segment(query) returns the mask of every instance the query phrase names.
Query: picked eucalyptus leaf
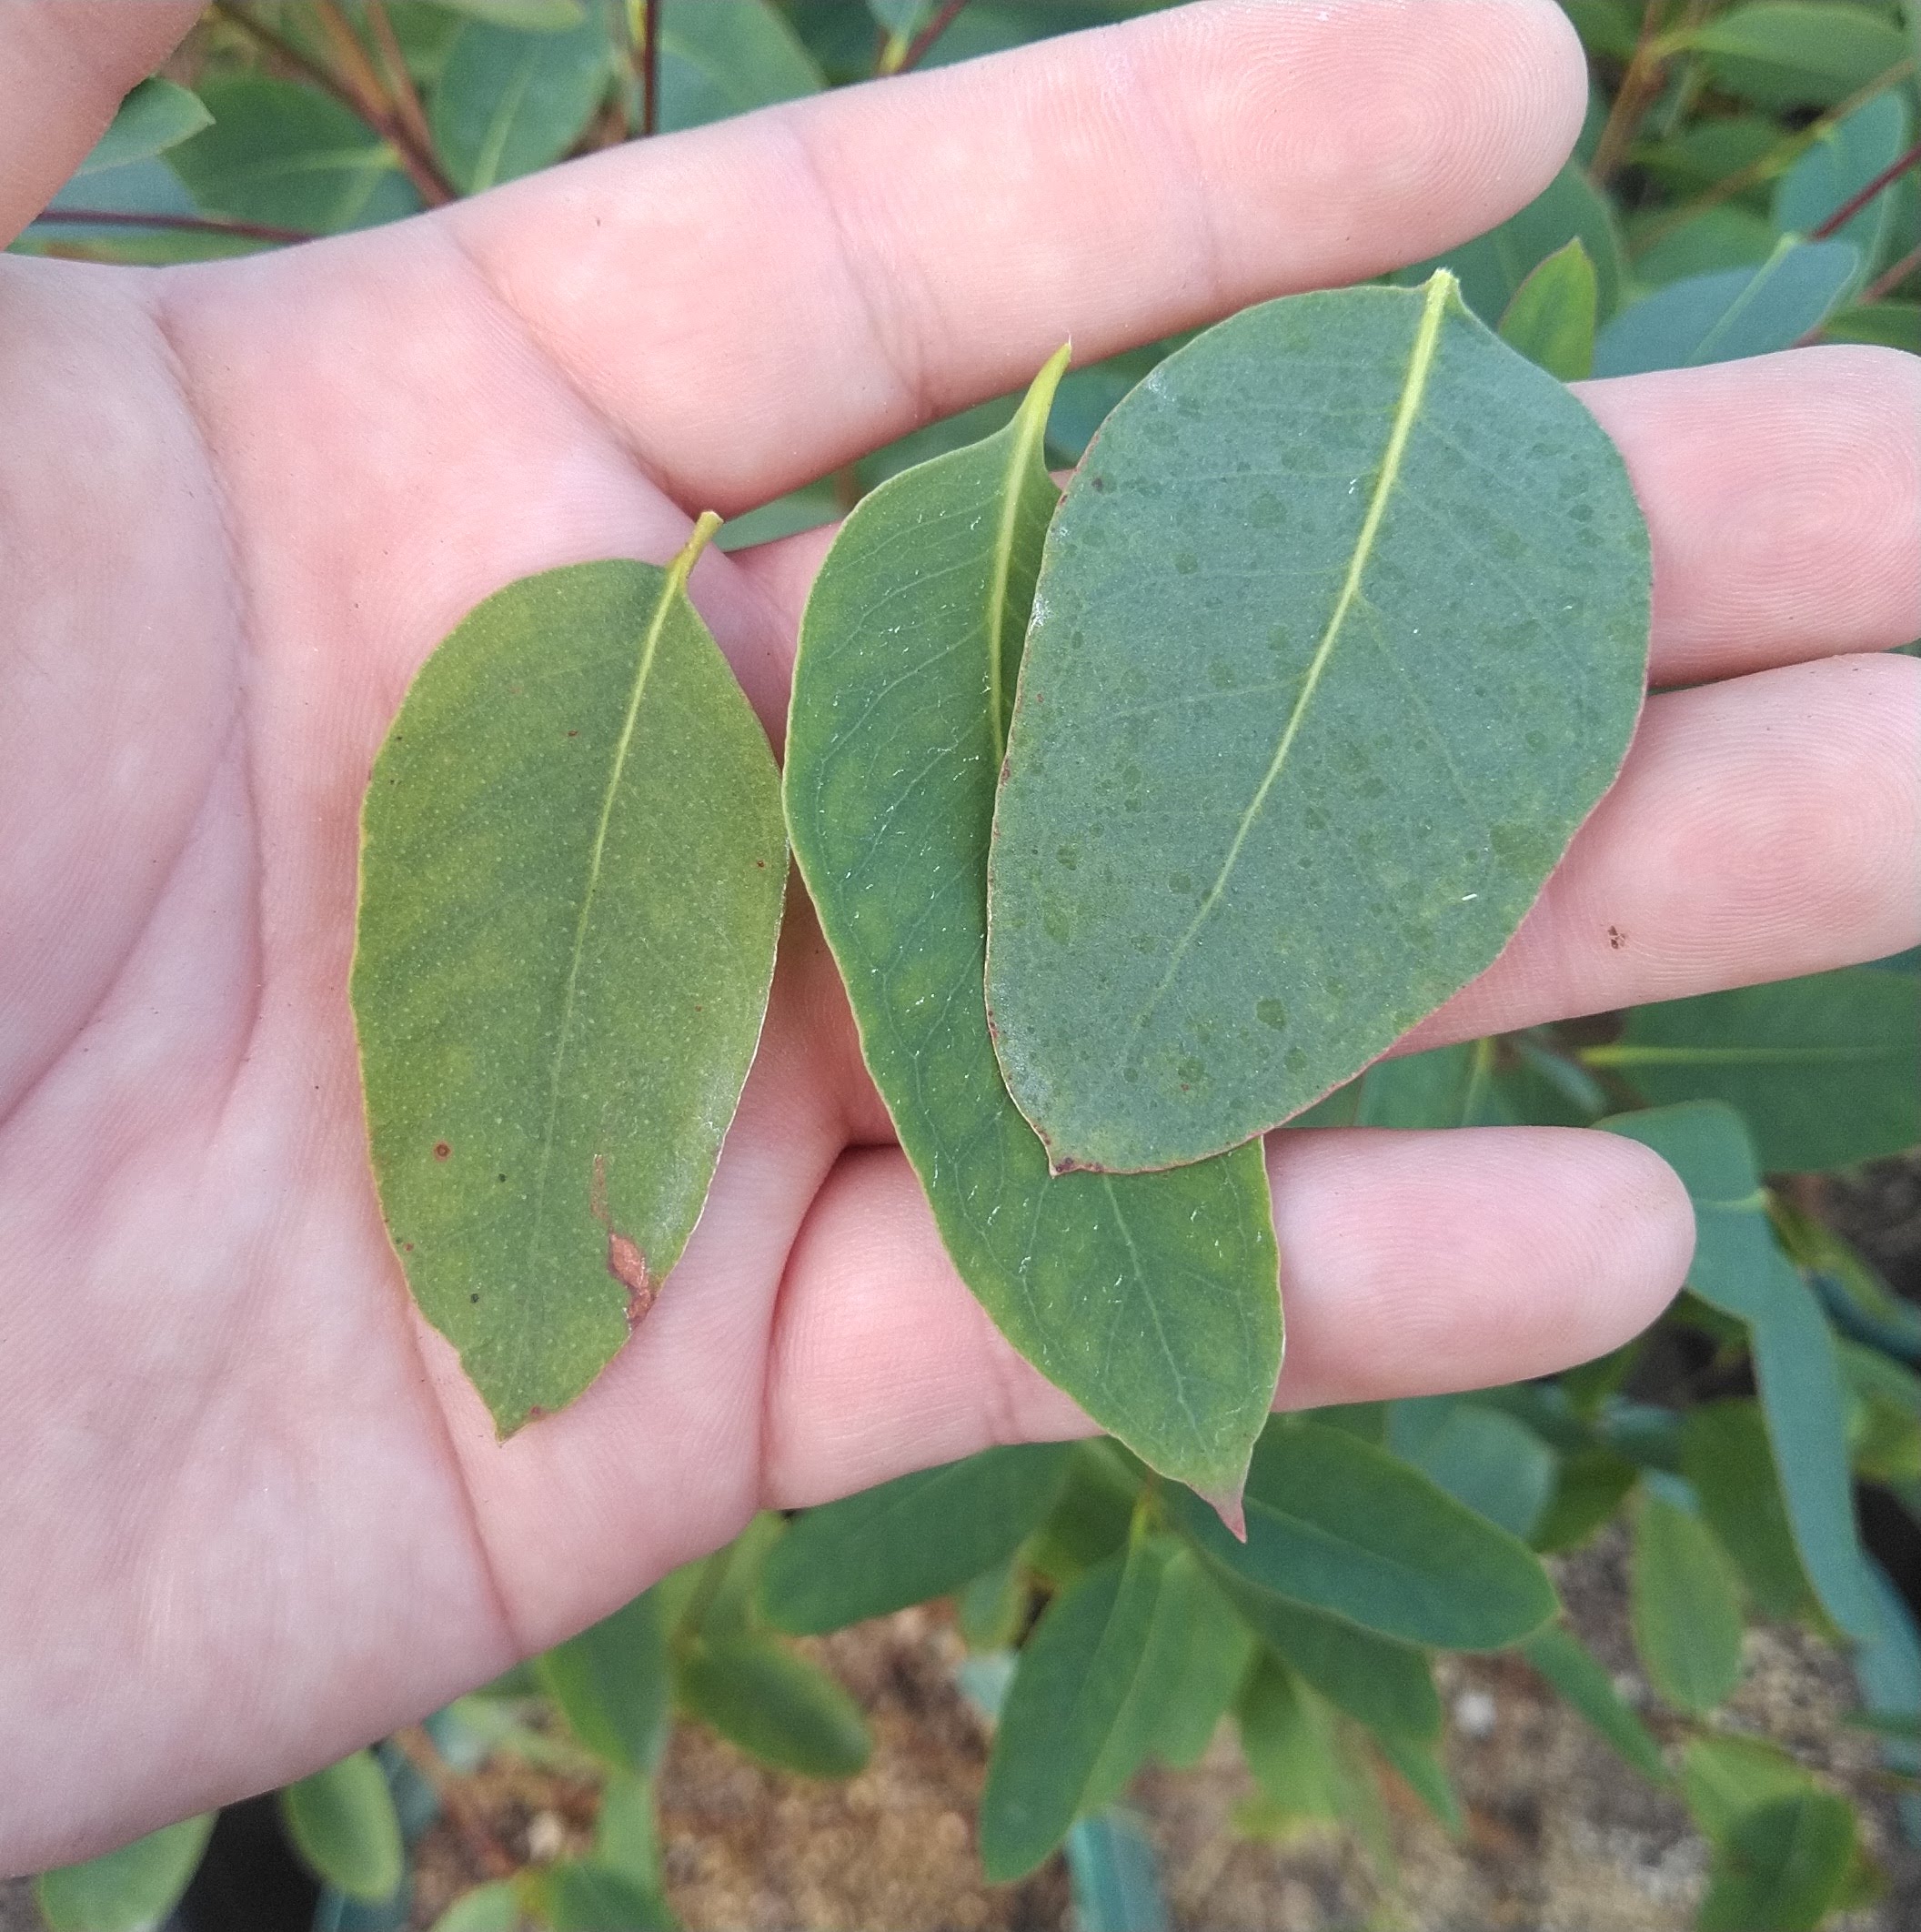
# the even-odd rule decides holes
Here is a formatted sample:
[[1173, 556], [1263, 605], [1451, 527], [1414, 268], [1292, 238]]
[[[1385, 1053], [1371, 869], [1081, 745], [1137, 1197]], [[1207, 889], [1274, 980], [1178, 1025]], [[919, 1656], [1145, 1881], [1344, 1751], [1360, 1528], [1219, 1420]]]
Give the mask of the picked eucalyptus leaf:
[[988, 1004], [1006, 1085], [1061, 1171], [1164, 1169], [1222, 1152], [1293, 1115], [1356, 1073], [1496, 958], [1623, 760], [1643, 697], [1650, 598], [1647, 536], [1620, 457], [1581, 402], [1471, 316], [1445, 272], [1421, 291], [1366, 287], [1289, 297], [1242, 312], [1169, 357], [1113, 413], [1088, 450], [1048, 538], [999, 797], [990, 870]]
[[712, 525], [707, 518], [669, 569], [627, 560], [573, 566], [514, 583], [473, 611], [418, 672], [375, 764], [364, 810], [358, 938], [350, 986], [362, 1056], [374, 1170], [389, 1233], [421, 1311], [454, 1343], [503, 1434], [580, 1394], [644, 1316], [695, 1223], [755, 1049], [769, 993], [786, 869], [777, 775], [763, 731], [685, 592], [686, 577]]
[[790, 711], [785, 795], [793, 849], [847, 987], [865, 1056], [958, 1271], [1015, 1348], [1152, 1465], [1214, 1496], [1232, 1497], [1271, 1403], [1282, 1351], [1276, 1258], [1264, 1167], [1258, 1146], [1175, 1173], [1121, 1181], [1096, 1175], [1051, 1178], [1044, 1151], [1004, 1091], [982, 1001], [987, 860], [994, 788], [1043, 533], [1059, 496], [1041, 462], [1042, 434], [1065, 351], [1045, 368], [1012, 421], [990, 438], [896, 476], [860, 501], [836, 538], [806, 604]]

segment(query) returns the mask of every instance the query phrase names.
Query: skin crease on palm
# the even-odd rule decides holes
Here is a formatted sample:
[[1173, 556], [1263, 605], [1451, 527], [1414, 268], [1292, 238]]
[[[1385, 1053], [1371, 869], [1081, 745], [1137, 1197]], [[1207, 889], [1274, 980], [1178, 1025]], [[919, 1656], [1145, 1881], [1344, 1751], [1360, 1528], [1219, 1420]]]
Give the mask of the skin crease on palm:
[[[0, 257], [0, 1870], [36, 1869], [310, 1770], [582, 1626], [770, 1505], [810, 1504], [997, 1443], [1074, 1434], [1085, 1423], [1003, 1345], [951, 1273], [860, 1061], [835, 976], [797, 891], [764, 1041], [701, 1224], [643, 1333], [577, 1404], [500, 1445], [446, 1345], [414, 1318], [370, 1187], [347, 996], [359, 792], [408, 678], [468, 607], [522, 573], [608, 554], [666, 559], [701, 508], [737, 513], [938, 415], [1020, 385], [1069, 332], [1088, 359], [1292, 289], [1366, 277], [1484, 229], [1537, 193], [1571, 146], [1584, 101], [1580, 51], [1553, 0], [1227, 0], [615, 151], [390, 229], [218, 266], [143, 273]], [[1501, 962], [1420, 1031], [1420, 1043], [1869, 960], [1920, 939], [1921, 663], [1874, 654], [1921, 632], [1921, 364], [1874, 348], [1820, 349], [1584, 389], [1626, 457], [1654, 531], [1656, 683], [1629, 766]], [[1270, 1149], [1290, 1330], [1280, 1401], [1295, 1406], [1500, 1383], [1592, 1357], [1650, 1321], [1684, 1275], [1693, 1227], [1675, 1176], [1634, 1142], [1563, 1130], [1277, 1135]], [[0, 11], [0, 221], [27, 222], [195, 9], [44, 3]], [[823, 536], [700, 562], [692, 591], [777, 740], [799, 610]]]

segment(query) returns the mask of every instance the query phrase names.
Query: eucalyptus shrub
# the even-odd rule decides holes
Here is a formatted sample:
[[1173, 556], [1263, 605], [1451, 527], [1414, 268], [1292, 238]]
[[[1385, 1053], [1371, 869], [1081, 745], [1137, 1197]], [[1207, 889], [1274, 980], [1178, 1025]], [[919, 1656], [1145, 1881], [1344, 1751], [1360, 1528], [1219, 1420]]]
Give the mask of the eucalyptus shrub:
[[[1921, 1320], [1818, 1215], [1818, 1177], [1921, 1140], [1921, 971], [1915, 957], [1383, 1060], [1396, 1038], [1493, 961], [1624, 755], [1645, 679], [1648, 545], [1618, 457], [1564, 384], [1841, 339], [1921, 348], [1914, 127], [1921, 15], [1870, 0], [1564, 1], [1593, 57], [1594, 105], [1576, 155], [1540, 198], [1494, 232], [1376, 287], [1267, 303], [1201, 335], [1073, 369], [1064, 347], [1023, 395], [967, 413], [719, 530], [735, 547], [848, 515], [803, 619], [783, 776], [684, 588], [712, 518], [672, 565], [587, 564], [503, 589], [448, 638], [411, 689], [368, 787], [354, 996], [381, 1204], [411, 1289], [508, 1433], [577, 1396], [668, 1291], [759, 1037], [791, 850], [846, 982], [868, 1062], [958, 1270], [1010, 1340], [1109, 1432], [1094, 1443], [996, 1450], [747, 1532], [509, 1677], [278, 1795], [288, 1839], [323, 1881], [326, 1926], [405, 1924], [410, 1839], [485, 1756], [514, 1750], [599, 1786], [596, 1848], [468, 1894], [443, 1927], [669, 1926], [650, 1785], [675, 1712], [794, 1773], [850, 1776], [870, 1751], [860, 1709], [785, 1641], [949, 1596], [996, 1728], [978, 1836], [989, 1877], [1016, 1878], [1068, 1843], [1091, 1927], [1129, 1842], [1115, 1805], [1142, 1765], [1192, 1766], [1231, 1718], [1261, 1794], [1256, 1829], [1333, 1819], [1384, 1851], [1383, 1769], [1458, 1834], [1434, 1655], [1514, 1649], [1644, 1777], [1679, 1795], [1713, 1849], [1704, 1928], [1808, 1928], [1877, 1891], [1850, 1805], [1780, 1749], [1721, 1728], [1750, 1617], [1798, 1621], [1846, 1650], [1894, 1776], [1921, 1771], [1921, 1637], [1857, 1531], [1854, 1485], [1873, 1483], [1921, 1522]], [[320, 0], [212, 8], [190, 77], [147, 81], [21, 247], [152, 262], [277, 246], [395, 218], [585, 150], [1145, 10], [1152, 3], [885, 0]], [[1280, 1125], [1597, 1124], [1656, 1150], [1687, 1185], [1700, 1233], [1686, 1293], [1647, 1337], [1563, 1376], [1471, 1394], [1270, 1417], [1284, 1308], [1257, 1135]], [[160, 1920], [191, 1878], [212, 1821], [196, 1818], [39, 1883], [49, 1924], [91, 1932]], [[1544, 1561], [1625, 1524], [1635, 1648], [1665, 1717], [1654, 1733], [1562, 1617]]]

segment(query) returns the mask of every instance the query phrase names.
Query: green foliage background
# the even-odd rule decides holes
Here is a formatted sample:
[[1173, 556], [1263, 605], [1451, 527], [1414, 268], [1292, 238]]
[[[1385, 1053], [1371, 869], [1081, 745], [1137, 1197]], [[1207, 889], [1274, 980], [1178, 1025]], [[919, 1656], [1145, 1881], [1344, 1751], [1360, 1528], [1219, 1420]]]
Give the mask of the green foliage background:
[[[1190, 1765], [1231, 1716], [1263, 1796], [1251, 1829], [1334, 1818], [1384, 1857], [1377, 1771], [1389, 1766], [1460, 1830], [1442, 1756], [1433, 1647], [1514, 1647], [1644, 1776], [1678, 1789], [1713, 1850], [1703, 1927], [1807, 1928], [1876, 1891], [1847, 1804], [1775, 1747], [1719, 1732], [1714, 1713], [1740, 1681], [1746, 1619], [1793, 1618], [1845, 1649], [1894, 1776], [1921, 1771], [1921, 1643], [1909, 1613], [1858, 1539], [1855, 1486], [1870, 1484], [1921, 1523], [1921, 1320], [1820, 1217], [1820, 1176], [1920, 1140], [1921, 959], [1881, 964], [1467, 1044], [1381, 1065], [1313, 1111], [1313, 1124], [1602, 1123], [1652, 1144], [1682, 1172], [1701, 1223], [1690, 1291], [1654, 1330], [1615, 1355], [1540, 1383], [1273, 1421], [1256, 1457], [1245, 1545], [1111, 1443], [996, 1452], [786, 1521], [772, 1515], [588, 1633], [387, 1744], [282, 1795], [290, 1838], [324, 1880], [323, 1924], [372, 1928], [407, 1922], [405, 1850], [451, 1780], [497, 1750], [566, 1765], [604, 1791], [594, 1857], [532, 1869], [459, 1900], [443, 1927], [669, 1925], [649, 1787], [675, 1711], [792, 1770], [844, 1777], [866, 1760], [866, 1727], [846, 1693], [783, 1642], [950, 1593], [976, 1660], [969, 1682], [1001, 1716], [981, 1824], [982, 1857], [997, 1877], [1029, 1868], [1065, 1837], [1088, 1927], [1153, 1908], [1151, 1865], [1112, 1805], [1142, 1761]], [[162, 78], [145, 84], [17, 250], [116, 262], [171, 263], [268, 248], [396, 219], [595, 147], [1152, 10], [1155, 0], [221, 0]], [[1869, 0], [1564, 0], [1592, 57], [1593, 102], [1575, 157], [1535, 204], [1446, 258], [1482, 317], [1564, 379], [1727, 359], [1816, 339], [1921, 348], [1921, 201], [1914, 163], [1921, 7]], [[1678, 1745], [1664, 1749], [1563, 1622], [1543, 1563], [1620, 1520], [1631, 1539], [1634, 1635]], [[96, 1932], [164, 1917], [205, 1843], [197, 1822], [40, 1882], [49, 1924]], [[1003, 427], [1013, 397], [937, 424], [735, 521], [719, 540], [734, 548], [830, 520], [886, 476]], [[1172, 346], [1167, 342], [1068, 374], [1047, 422], [1050, 458], [1071, 464], [1105, 413]]]

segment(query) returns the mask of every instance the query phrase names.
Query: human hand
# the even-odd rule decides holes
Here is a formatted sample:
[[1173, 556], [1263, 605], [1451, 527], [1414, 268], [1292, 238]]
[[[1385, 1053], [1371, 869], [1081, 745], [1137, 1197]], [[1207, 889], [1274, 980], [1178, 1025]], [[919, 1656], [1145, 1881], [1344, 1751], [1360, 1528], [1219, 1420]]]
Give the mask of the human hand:
[[[863, 1070], [830, 960], [795, 904], [762, 1047], [701, 1223], [643, 1331], [578, 1403], [501, 1444], [446, 1344], [415, 1319], [370, 1187], [347, 986], [361, 789], [407, 679], [465, 609], [518, 575], [599, 555], [669, 556], [700, 508], [739, 512], [936, 416], [1021, 384], [1064, 335], [1095, 357], [1290, 289], [1366, 277], [1484, 229], [1538, 191], [1573, 141], [1584, 93], [1578, 48], [1547, 0], [1211, 5], [615, 151], [397, 226], [256, 259], [154, 274], [0, 259], [0, 555], [8, 560], [0, 741], [0, 1196], [1, 1729], [31, 1776], [0, 1794], [0, 1864], [42, 1867], [313, 1768], [580, 1627], [767, 1507], [812, 1503], [999, 1442], [1071, 1434], [1085, 1422], [1003, 1344], [953, 1274]], [[1654, 531], [1656, 681], [1631, 762], [1501, 962], [1419, 1031], [1421, 1044], [1841, 964], [1916, 942], [1921, 665], [1862, 656], [1921, 631], [1921, 384], [1912, 357], [1840, 348], [1591, 386], [1584, 393], [1624, 451]], [[1293, 1406], [1491, 1384], [1548, 1372], [1613, 1346], [1654, 1315], [1685, 1268], [1692, 1223], [1674, 1176], [1634, 1142], [1559, 1130], [1477, 1130], [1438, 1135], [1306, 1132], [1270, 1143], [1290, 1335], [1280, 1399]], [[9, 99], [0, 220], [30, 218], [192, 9], [49, 4], [0, 17]], [[693, 593], [777, 738], [799, 608], [824, 537], [701, 561]]]

